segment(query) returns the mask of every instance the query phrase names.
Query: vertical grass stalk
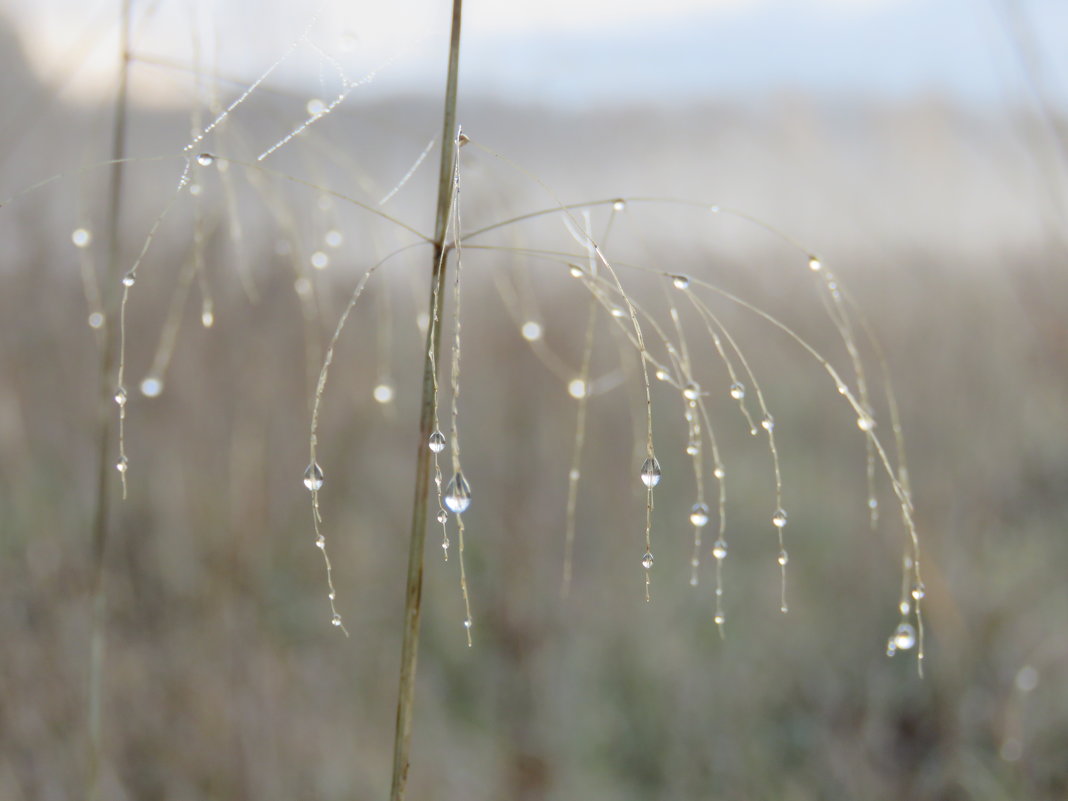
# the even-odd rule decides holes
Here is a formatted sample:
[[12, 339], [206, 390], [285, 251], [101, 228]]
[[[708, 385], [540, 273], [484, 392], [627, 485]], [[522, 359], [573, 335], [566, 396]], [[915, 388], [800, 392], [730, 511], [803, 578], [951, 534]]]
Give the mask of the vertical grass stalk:
[[[411, 730], [420, 625], [424, 559], [432, 453], [427, 446], [435, 421], [435, 372], [441, 345], [441, 325], [431, 323], [428, 327], [426, 344], [416, 473], [410, 539], [402, 650], [401, 655], [391, 794], [390, 801], [401, 801], [405, 798], [410, 758]], [[437, 201], [429, 309], [429, 321], [441, 321], [448, 251], [446, 242], [454, 181], [454, 165], [457, 154], [456, 108], [462, 0], [453, 0], [453, 6], [443, 124], [441, 160]]]
[[103, 669], [105, 654], [106, 601], [104, 569], [109, 519], [109, 493], [111, 486], [112, 466], [109, 458], [112, 433], [113, 406], [111, 377], [116, 355], [116, 340], [114, 332], [120, 275], [119, 227], [126, 142], [129, 67], [130, 63], [129, 40], [132, 0], [124, 0], [121, 7], [119, 80], [114, 112], [107, 228], [108, 266], [102, 295], [105, 325], [100, 357], [97, 484], [91, 536], [92, 603], [90, 629], [90, 653], [87, 728], [87, 755], [85, 797], [89, 801], [98, 799], [101, 752]]

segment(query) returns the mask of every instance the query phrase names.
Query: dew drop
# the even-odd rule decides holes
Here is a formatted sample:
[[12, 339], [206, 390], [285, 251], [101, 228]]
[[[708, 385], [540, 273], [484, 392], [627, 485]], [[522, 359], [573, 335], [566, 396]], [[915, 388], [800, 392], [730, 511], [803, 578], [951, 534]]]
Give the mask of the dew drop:
[[871, 497], [868, 501], [868, 505], [869, 509], [874, 510], [878, 509], [879, 503], [877, 498]]
[[808, 262], [808, 266], [813, 272], [817, 272], [821, 270], [822, 265], [819, 259], [815, 255], [810, 255]]
[[923, 583], [918, 583], [912, 586], [911, 593], [912, 597], [916, 600], [922, 600], [925, 596], [925, 587]]
[[869, 432], [875, 428], [875, 421], [871, 417], [864, 415], [857, 418], [857, 425], [860, 430], [865, 432]]
[[472, 628], [473, 624], [473, 620], [469, 617], [467, 617], [464, 621], [464, 627], [469, 630]]
[[214, 324], [214, 315], [213, 310], [209, 308], [205, 308], [202, 312], [201, 320], [203, 328], [211, 328]]
[[911, 649], [916, 644], [916, 634], [912, 624], [902, 622], [897, 628], [893, 637], [893, 643], [896, 649], [905, 650]]
[[617, 318], [621, 318], [625, 316], [626, 312], [620, 307], [615, 306], [610, 309], [610, 313], [613, 317]]
[[304, 474], [303, 482], [307, 489], [311, 491], [317, 491], [323, 486], [324, 480], [323, 471], [317, 463], [313, 461], [307, 468]]
[[641, 563], [643, 568], [647, 570], [651, 569], [654, 563], [654, 559], [651, 551], [646, 551], [642, 558]]
[[72, 243], [79, 248], [85, 248], [90, 244], [92, 238], [91, 233], [88, 229], [79, 227], [73, 230], [71, 236]]
[[717, 479], [722, 480], [725, 476], [725, 469], [721, 466], [716, 466], [713, 471], [713, 476]]
[[343, 241], [343, 235], [338, 229], [329, 229], [324, 236], [324, 241], [327, 246], [333, 248], [339, 247]]
[[692, 439], [687, 445], [686, 449], [686, 453], [691, 456], [697, 456], [700, 452], [700, 446], [698, 441]]
[[571, 264], [570, 267], [570, 275], [575, 278], [581, 278], [584, 273], [583, 269], [579, 265]]
[[373, 396], [376, 401], [381, 404], [386, 404], [391, 402], [394, 398], [394, 388], [389, 384], [385, 383], [381, 383], [374, 388], [373, 392]]
[[521, 333], [524, 339], [532, 342], [541, 339], [543, 331], [541, 324], [535, 321], [526, 321], [521, 328]]
[[784, 549], [779, 551], [777, 561], [780, 566], [786, 566], [789, 560], [789, 556], [786, 550]]
[[662, 476], [662, 471], [658, 461], [655, 456], [649, 456], [642, 465], [640, 472], [641, 481], [649, 488], [655, 487], [660, 483]]
[[721, 625], [725, 622], [725, 618], [723, 614], [717, 613], [714, 617], [714, 621], [716, 625]]
[[568, 391], [571, 396], [576, 399], [582, 399], [587, 393], [586, 383], [581, 379], [573, 379], [568, 386]]
[[700, 386], [695, 382], [689, 382], [684, 386], [682, 393], [685, 398], [690, 401], [696, 401], [700, 395]]
[[310, 257], [310, 264], [316, 269], [321, 270], [326, 268], [329, 264], [329, 257], [324, 251], [314, 251]]
[[902, 600], [899, 606], [899, 609], [902, 615], [908, 615], [911, 610], [911, 603], [907, 600]]
[[672, 277], [672, 282], [675, 288], [680, 290], [684, 290], [688, 288], [690, 284], [690, 279], [688, 276], [679, 274]]
[[441, 453], [445, 448], [447, 444], [445, 435], [439, 430], [435, 430], [430, 436], [428, 442], [428, 446], [433, 453]]
[[712, 554], [718, 560], [722, 560], [726, 558], [727, 554], [727, 544], [723, 539], [718, 539], [714, 544]]
[[204, 152], [197, 155], [196, 159], [198, 164], [203, 167], [208, 167], [214, 164], [216, 157], [210, 153]]
[[325, 103], [321, 99], [313, 98], [306, 103], [306, 111], [310, 116], [315, 117], [322, 115], [326, 109]]
[[104, 315], [99, 312], [92, 312], [88, 318], [88, 323], [91, 328], [98, 329], [103, 326], [105, 319]]
[[663, 369], [657, 369], [655, 376], [658, 380], [663, 381], [669, 381], [669, 375], [667, 371]]
[[448, 484], [444, 494], [444, 504], [451, 511], [457, 514], [463, 513], [471, 505], [471, 489], [461, 471], [457, 471]]
[[126, 456], [122, 456], [117, 462], [115, 466], [117, 471], [122, 474], [126, 473], [128, 469], [128, 460]]
[[769, 432], [773, 431], [775, 424], [773, 417], [767, 413], [761, 421], [761, 427]]
[[896, 652], [896, 646], [894, 642], [894, 638], [892, 637], [888, 640], [886, 652], [887, 657], [893, 657]]
[[744, 399], [746, 393], [745, 386], [739, 382], [735, 382], [731, 384], [729, 391], [731, 397], [736, 400], [740, 400]]
[[444, 510], [440, 510], [437, 515], [437, 522], [443, 525], [447, 522], [448, 516], [447, 512]]
[[342, 626], [342, 620], [340, 615], [335, 613], [331, 621], [333, 626], [338, 627]]
[[690, 515], [690, 520], [693, 525], [697, 527], [703, 527], [709, 522], [709, 508], [705, 503], [699, 502], [693, 505]]
[[783, 528], [787, 523], [787, 514], [784, 509], [780, 508], [774, 514], [772, 518], [773, 525], [779, 528]]
[[622, 199], [618, 199], [613, 202], [613, 211], [619, 212], [624, 211], [626, 207], [626, 202]]
[[717, 205], [712, 205], [709, 209], [711, 213], [716, 214], [720, 213], [720, 207]]
[[123, 286], [128, 288], [133, 286], [136, 281], [136, 276], [132, 269], [123, 276], [122, 281]]
[[573, 469], [569, 471], [569, 481], [578, 481], [580, 477], [580, 471], [577, 469]]
[[125, 406], [128, 398], [125, 388], [119, 387], [114, 396], [114, 400], [117, 405], [121, 407]]
[[140, 383], [140, 390], [143, 395], [150, 398], [158, 397], [161, 393], [163, 389], [163, 383], [160, 378], [153, 376], [148, 376]]
[[193, 183], [189, 185], [189, 191], [191, 195], [196, 196], [201, 195], [203, 190], [201, 184], [197, 183]]
[[332, 590], [328, 592], [328, 599], [332, 601], [336, 599], [336, 593]]

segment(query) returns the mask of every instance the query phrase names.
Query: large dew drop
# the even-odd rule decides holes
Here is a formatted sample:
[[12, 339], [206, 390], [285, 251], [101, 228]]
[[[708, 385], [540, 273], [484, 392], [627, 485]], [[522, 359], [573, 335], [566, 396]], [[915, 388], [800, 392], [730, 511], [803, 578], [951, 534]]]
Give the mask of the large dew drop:
[[446, 487], [443, 500], [446, 507], [451, 511], [457, 514], [461, 514], [468, 509], [471, 503], [471, 489], [461, 470], [457, 471]]
[[775, 526], [782, 529], [787, 523], [787, 514], [785, 510], [780, 508], [773, 514], [772, 521]]
[[732, 398], [736, 400], [740, 400], [744, 399], [746, 391], [744, 385], [738, 381], [731, 384], [729, 391]]
[[700, 395], [700, 388], [698, 384], [694, 382], [690, 382], [685, 385], [682, 393], [685, 398], [690, 401], [696, 401]]
[[642, 558], [641, 564], [643, 568], [647, 570], [651, 569], [654, 563], [654, 559], [652, 554], [650, 551], [646, 551]]
[[697, 527], [703, 527], [709, 522], [709, 507], [704, 503], [698, 502], [693, 505], [690, 515], [690, 520], [693, 525]]
[[893, 645], [900, 650], [907, 650], [912, 648], [916, 642], [916, 634], [912, 625], [908, 623], [901, 623], [897, 628], [893, 637]]
[[443, 433], [439, 430], [435, 430], [429, 437], [428, 446], [433, 453], [440, 453], [445, 449], [447, 442]]
[[642, 465], [640, 473], [641, 480], [646, 486], [650, 488], [654, 487], [660, 483], [662, 476], [662, 471], [658, 461], [655, 456], [649, 456]]
[[688, 276], [679, 274], [681, 275], [674, 275], [672, 279], [673, 284], [676, 289], [683, 290], [687, 289], [690, 284], [690, 280]]
[[304, 474], [303, 482], [307, 489], [314, 492], [318, 490], [323, 486], [324, 480], [323, 471], [317, 463], [313, 461], [308, 466]]

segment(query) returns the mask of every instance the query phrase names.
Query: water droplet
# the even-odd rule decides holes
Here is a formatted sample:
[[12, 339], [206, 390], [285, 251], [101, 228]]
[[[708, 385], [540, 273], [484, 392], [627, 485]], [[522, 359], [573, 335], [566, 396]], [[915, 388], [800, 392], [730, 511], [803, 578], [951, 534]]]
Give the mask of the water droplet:
[[700, 446], [698, 441], [692, 440], [687, 444], [686, 451], [687, 454], [693, 456], [700, 454]]
[[776, 527], [781, 528], [787, 524], [787, 514], [784, 509], [780, 508], [773, 514], [772, 521]]
[[568, 386], [568, 391], [571, 396], [576, 399], [581, 399], [586, 395], [587, 391], [586, 383], [581, 379], [573, 379]]
[[306, 110], [309, 115], [313, 117], [322, 115], [326, 109], [325, 103], [320, 98], [311, 98], [306, 104]]
[[660, 483], [662, 476], [662, 471], [658, 461], [655, 456], [649, 456], [642, 465], [640, 472], [641, 481], [649, 488], [654, 487]]
[[542, 327], [537, 321], [526, 321], [521, 328], [521, 333], [525, 340], [533, 342], [542, 338]]
[[713, 476], [717, 479], [722, 480], [725, 476], [725, 469], [721, 466], [716, 466], [713, 471]]
[[788, 564], [789, 558], [788, 552], [784, 549], [779, 551], [777, 561], [780, 566], [785, 566]]
[[469, 630], [473, 627], [473, 620], [468, 616], [464, 621], [464, 627]]
[[860, 430], [865, 432], [869, 432], [874, 429], [876, 423], [871, 417], [864, 415], [857, 418], [857, 425]]
[[837, 390], [839, 394], [846, 395], [848, 391], [848, 387], [844, 384], [840, 383], [837, 386]]
[[126, 456], [122, 456], [118, 461], [115, 466], [119, 473], [126, 473], [128, 469], [128, 460]]
[[714, 544], [712, 554], [718, 560], [722, 560], [726, 558], [727, 554], [727, 544], [723, 539], [718, 539]]
[[902, 615], [908, 615], [911, 610], [911, 603], [907, 600], [902, 600], [899, 606], [899, 609]]
[[717, 205], [714, 205], [710, 206], [710, 212], [714, 214], [718, 214], [720, 211], [720, 207]]
[[569, 479], [572, 481], [578, 481], [580, 477], [580, 471], [577, 469], [572, 469], [569, 473]]
[[647, 570], [651, 569], [654, 563], [654, 559], [652, 554], [650, 551], [646, 551], [642, 558], [641, 563], [643, 568]]
[[869, 509], [874, 510], [878, 508], [879, 503], [876, 497], [871, 497], [868, 501], [868, 505]]
[[773, 418], [770, 414], [766, 414], [761, 421], [761, 425], [766, 431], [770, 432], [774, 429], [775, 423]]
[[317, 491], [323, 486], [324, 480], [323, 472], [319, 465], [313, 461], [307, 468], [304, 474], [303, 481], [304, 485], [311, 491]]
[[583, 269], [579, 266], [571, 263], [570, 268], [570, 275], [575, 278], [581, 278], [584, 273]]
[[925, 596], [925, 585], [921, 583], [917, 583], [912, 587], [911, 592], [912, 597], [916, 600], [922, 600]]
[[626, 312], [620, 307], [613, 306], [610, 310], [611, 315], [616, 318], [621, 318], [625, 316]]
[[809, 268], [814, 272], [818, 272], [822, 267], [820, 260], [816, 256], [812, 255], [809, 257], [808, 264]]
[[394, 388], [389, 384], [385, 383], [381, 383], [374, 388], [373, 392], [373, 396], [376, 401], [381, 404], [386, 404], [391, 402], [394, 397]]
[[688, 276], [679, 274], [672, 277], [672, 281], [675, 288], [680, 290], [684, 290], [688, 288], [690, 284], [690, 279]]
[[625, 210], [626, 204], [623, 199], [616, 199], [613, 203], [613, 211], [620, 212]]
[[341, 627], [342, 621], [340, 614], [335, 613], [332, 618], [332, 625], [336, 627]]
[[435, 430], [430, 436], [428, 442], [428, 446], [433, 453], [440, 453], [445, 449], [447, 442], [445, 435], [439, 430]]
[[658, 380], [663, 381], [668, 381], [670, 376], [666, 370], [662, 369], [657, 369], [655, 376]]
[[886, 653], [887, 657], [893, 657], [896, 652], [896, 647], [892, 636], [887, 642], [887, 646]]
[[189, 185], [189, 190], [190, 194], [194, 196], [198, 196], [202, 194], [202, 186], [198, 183], [193, 183]]
[[79, 248], [86, 248], [91, 242], [92, 237], [90, 231], [85, 228], [77, 228], [72, 231], [71, 238], [73, 244]]
[[697, 527], [703, 527], [709, 522], [709, 508], [705, 503], [699, 502], [693, 505], [690, 515], [690, 520], [693, 525]]
[[310, 257], [310, 264], [316, 269], [321, 270], [326, 268], [329, 264], [329, 257], [324, 251], [314, 251]]
[[214, 315], [213, 310], [209, 308], [205, 308], [202, 312], [201, 320], [203, 328], [211, 328], [214, 323]]
[[114, 400], [117, 405], [121, 407], [125, 406], [128, 398], [125, 388], [119, 387], [114, 396]]
[[105, 319], [104, 315], [99, 312], [92, 312], [88, 318], [88, 323], [91, 328], [98, 329], [103, 326]]
[[131, 287], [135, 284], [136, 280], [136, 276], [133, 270], [131, 270], [124, 275], [122, 279], [122, 285], [128, 288]]
[[197, 155], [196, 159], [198, 164], [203, 167], [208, 167], [214, 164], [216, 157], [210, 153], [204, 152]]
[[916, 634], [912, 624], [902, 622], [897, 628], [894, 634], [893, 639], [894, 646], [898, 649], [903, 650], [911, 649], [916, 644]]
[[332, 601], [336, 599], [336, 593], [332, 590], [328, 592], [328, 599]]
[[746, 393], [745, 386], [739, 382], [735, 382], [730, 385], [729, 392], [731, 397], [736, 400], [740, 400], [744, 399]]
[[690, 401], [696, 401], [700, 395], [700, 386], [695, 382], [689, 382], [684, 386], [682, 393], [685, 398]]
[[148, 376], [140, 383], [140, 392], [146, 397], [152, 398], [157, 397], [161, 394], [163, 387], [163, 383], [160, 378], [153, 376]]
[[440, 510], [437, 515], [437, 522], [443, 525], [447, 522], [448, 516], [447, 512], [444, 510]]
[[471, 505], [471, 489], [461, 471], [457, 471], [448, 484], [444, 496], [444, 504], [451, 511], [457, 514], [463, 513]]
[[324, 236], [324, 241], [327, 246], [333, 248], [339, 247], [343, 241], [343, 235], [338, 229], [329, 229]]

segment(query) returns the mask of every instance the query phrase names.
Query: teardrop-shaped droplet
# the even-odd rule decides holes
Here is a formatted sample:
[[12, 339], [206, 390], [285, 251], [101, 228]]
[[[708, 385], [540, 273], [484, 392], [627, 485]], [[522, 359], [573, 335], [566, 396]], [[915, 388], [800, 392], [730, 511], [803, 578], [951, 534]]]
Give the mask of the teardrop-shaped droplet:
[[770, 414], [766, 414], [761, 421], [761, 425], [766, 431], [770, 432], [774, 429], [775, 423], [773, 418]]
[[683, 396], [690, 401], [696, 401], [700, 395], [700, 386], [695, 382], [688, 382], [683, 389]]
[[808, 263], [809, 267], [813, 272], [817, 272], [821, 270], [822, 266], [821, 261], [814, 255], [809, 257]]
[[197, 159], [198, 164], [203, 167], [211, 166], [215, 160], [215, 155], [205, 152], [198, 154]]
[[317, 463], [313, 461], [308, 466], [304, 474], [303, 483], [310, 491], [317, 491], [323, 486], [324, 480], [323, 471]]
[[780, 566], [787, 566], [789, 559], [788, 552], [784, 549], [779, 552], [777, 561]]
[[583, 276], [584, 272], [580, 266], [572, 264], [570, 267], [570, 275], [575, 278], [580, 278]]
[[126, 456], [122, 456], [118, 461], [115, 466], [119, 473], [126, 473], [128, 469], [128, 460]]
[[342, 620], [340, 614], [335, 613], [332, 618], [332, 625], [336, 627], [342, 627]]
[[641, 480], [646, 486], [650, 488], [654, 487], [660, 483], [662, 476], [661, 468], [657, 459], [653, 456], [649, 456], [642, 465], [640, 473]]
[[704, 502], [698, 502], [693, 505], [690, 515], [690, 520], [693, 525], [697, 527], [703, 527], [709, 522], [709, 508]]
[[626, 207], [626, 202], [622, 199], [616, 199], [613, 203], [613, 210], [619, 212], [624, 211]]
[[912, 624], [902, 622], [896, 629], [893, 638], [893, 642], [897, 649], [903, 650], [907, 650], [913, 647], [916, 642], [916, 634]]
[[736, 400], [740, 400], [744, 399], [746, 393], [745, 386], [739, 382], [735, 382], [731, 384], [729, 391], [732, 398]]
[[127, 394], [125, 388], [119, 387], [114, 396], [114, 400], [117, 405], [121, 407], [125, 406], [127, 402]]
[[780, 508], [773, 514], [772, 521], [775, 526], [782, 529], [787, 523], [787, 514], [785, 510]]
[[136, 281], [136, 277], [135, 273], [131, 270], [124, 275], [122, 279], [122, 285], [128, 288], [133, 286]]
[[642, 558], [641, 564], [643, 568], [647, 570], [651, 569], [654, 563], [654, 559], [651, 551], [646, 551]]
[[690, 284], [690, 279], [688, 276], [679, 274], [672, 277], [672, 281], [675, 288], [680, 290], [684, 290], [688, 288]]
[[447, 522], [448, 516], [446, 511], [442, 509], [438, 511], [437, 518], [437, 522], [444, 525]]
[[912, 597], [916, 600], [922, 600], [925, 596], [925, 587], [922, 583], [918, 583], [913, 585], [911, 592]]
[[718, 539], [713, 546], [713, 556], [718, 560], [724, 560], [727, 554], [727, 544], [723, 539]]
[[471, 489], [461, 470], [457, 471], [448, 484], [443, 498], [445, 506], [451, 511], [457, 514], [463, 513], [471, 505]]
[[440, 453], [445, 449], [447, 442], [443, 433], [439, 430], [435, 430], [429, 437], [428, 446], [433, 453]]

